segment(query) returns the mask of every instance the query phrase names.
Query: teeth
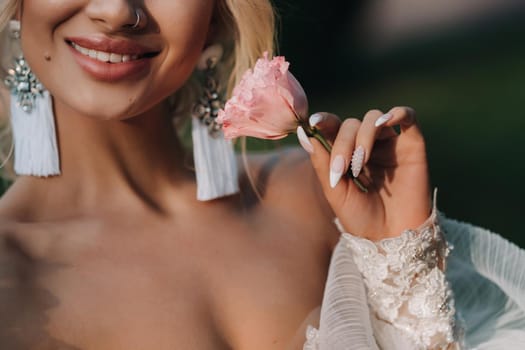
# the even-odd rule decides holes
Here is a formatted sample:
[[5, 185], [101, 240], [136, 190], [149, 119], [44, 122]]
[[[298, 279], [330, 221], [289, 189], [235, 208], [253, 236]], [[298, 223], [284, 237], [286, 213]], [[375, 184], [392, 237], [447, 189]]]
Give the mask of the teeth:
[[103, 62], [109, 62], [110, 56], [110, 54], [105, 52], [99, 51], [97, 53], [96, 59]]
[[122, 62], [122, 55], [118, 54], [111, 53], [109, 59], [110, 62], [113, 63], [118, 63]]
[[127, 62], [139, 59], [139, 55], [125, 55], [113, 53], [106, 52], [85, 48], [75, 43], [71, 43], [71, 46], [79, 52], [84, 55], [103, 62], [118, 63]]

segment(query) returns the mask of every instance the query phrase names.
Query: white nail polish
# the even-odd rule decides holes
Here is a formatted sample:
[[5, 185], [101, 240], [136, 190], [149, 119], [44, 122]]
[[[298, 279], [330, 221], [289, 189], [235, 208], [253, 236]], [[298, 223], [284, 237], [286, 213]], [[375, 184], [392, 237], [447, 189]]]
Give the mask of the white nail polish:
[[316, 114], [311, 115], [309, 119], [309, 123], [311, 127], [314, 127], [321, 122], [324, 118], [324, 116], [318, 113], [314, 113]]
[[393, 118], [393, 114], [389, 113], [386, 113], [377, 119], [375, 123], [375, 126], [378, 127], [383, 125]]
[[300, 143], [303, 148], [310, 154], [314, 153], [314, 149], [312, 144], [309, 140], [309, 139], [304, 130], [300, 125], [297, 129], [297, 136]]
[[351, 163], [352, 174], [354, 178], [357, 178], [361, 172], [363, 166], [365, 155], [365, 151], [363, 147], [359, 146], [354, 152]]
[[340, 180], [343, 174], [345, 167], [345, 161], [343, 156], [339, 155], [337, 156], [336, 156], [332, 162], [330, 170], [330, 184], [331, 188], [335, 188]]

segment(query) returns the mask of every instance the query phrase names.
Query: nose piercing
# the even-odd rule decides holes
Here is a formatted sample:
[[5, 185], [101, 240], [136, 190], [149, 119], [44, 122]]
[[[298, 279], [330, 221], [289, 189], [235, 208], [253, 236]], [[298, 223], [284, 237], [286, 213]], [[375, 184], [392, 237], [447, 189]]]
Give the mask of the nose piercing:
[[140, 9], [135, 9], [136, 21], [132, 26], [130, 26], [131, 29], [135, 29], [139, 28], [139, 26], [141, 22], [141, 13]]

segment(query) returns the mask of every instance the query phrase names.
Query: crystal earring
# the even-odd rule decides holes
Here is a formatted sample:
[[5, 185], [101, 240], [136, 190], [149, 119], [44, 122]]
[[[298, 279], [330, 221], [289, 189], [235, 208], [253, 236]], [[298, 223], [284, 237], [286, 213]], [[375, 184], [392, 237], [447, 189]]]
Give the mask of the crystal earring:
[[220, 94], [220, 87], [215, 77], [216, 66], [222, 57], [223, 50], [221, 45], [212, 45], [203, 51], [197, 67], [204, 77], [203, 94], [194, 106], [192, 114], [192, 135], [194, 159], [197, 182], [197, 199], [203, 201], [210, 200], [237, 193], [239, 189], [238, 181], [237, 164], [231, 141], [225, 140], [221, 129], [221, 125], [216, 122], [219, 110], [224, 106]]
[[[23, 56], [15, 57], [13, 68], [8, 70], [8, 74], [4, 81], [11, 94], [10, 103], [11, 121], [14, 143], [14, 165], [15, 171], [18, 175], [49, 176], [60, 174], [60, 167], [52, 103], [52, 98], [31, 70]], [[11, 39], [18, 41], [20, 37], [20, 21], [11, 20], [9, 26]]]

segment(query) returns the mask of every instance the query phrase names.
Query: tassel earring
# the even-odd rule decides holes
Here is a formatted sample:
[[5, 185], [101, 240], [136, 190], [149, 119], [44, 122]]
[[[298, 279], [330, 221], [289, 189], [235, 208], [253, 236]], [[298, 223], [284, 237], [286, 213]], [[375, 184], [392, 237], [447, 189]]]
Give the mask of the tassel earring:
[[222, 57], [223, 50], [221, 45], [212, 45], [203, 52], [197, 67], [204, 76], [204, 89], [202, 96], [193, 108], [192, 129], [193, 150], [197, 184], [197, 200], [206, 201], [234, 194], [239, 191], [237, 165], [232, 143], [224, 138], [220, 125], [216, 121], [217, 114], [224, 104], [219, 93], [220, 88], [215, 77], [216, 66]]
[[[23, 56], [18, 56], [15, 60], [13, 68], [8, 70], [8, 75], [4, 81], [11, 93], [10, 104], [11, 120], [14, 143], [14, 164], [15, 172], [19, 175], [28, 175], [44, 177], [60, 174], [60, 167], [52, 103], [52, 99], [49, 93], [38, 80], [29, 67]], [[10, 31], [11, 39], [20, 40], [20, 22], [12, 20], [10, 24]]]

